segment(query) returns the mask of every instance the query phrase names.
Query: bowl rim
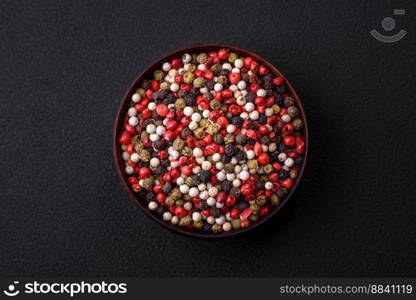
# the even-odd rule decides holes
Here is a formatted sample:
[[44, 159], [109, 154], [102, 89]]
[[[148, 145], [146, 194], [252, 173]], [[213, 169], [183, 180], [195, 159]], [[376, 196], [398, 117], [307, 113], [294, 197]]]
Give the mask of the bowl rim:
[[[113, 131], [112, 143], [114, 163], [115, 163], [118, 176], [128, 194], [130, 199], [149, 217], [161, 225], [183, 235], [201, 238], [222, 238], [229, 237], [241, 234], [253, 229], [266, 222], [273, 216], [277, 214], [292, 196], [303, 176], [307, 162], [309, 146], [309, 138], [308, 123], [303, 105], [298, 95], [292, 85], [282, 73], [272, 64], [261, 56], [251, 51], [232, 45], [217, 43], [203, 43], [177, 49], [166, 54], [148, 66], [140, 73], [135, 78], [126, 91], [119, 106], [116, 116]], [[297, 178], [294, 182], [293, 186], [284, 200], [267, 215], [263, 217], [248, 227], [219, 233], [211, 233], [192, 231], [179, 226], [164, 221], [149, 210], [147, 206], [130, 188], [126, 174], [122, 171], [124, 163], [122, 159], [121, 152], [117, 137], [119, 132], [121, 132], [123, 128], [126, 109], [131, 101], [131, 97], [140, 82], [151, 74], [167, 60], [174, 57], [181, 57], [183, 53], [192, 52], [205, 52], [222, 49], [221, 48], [229, 49], [244, 56], [249, 56], [256, 60], [260, 65], [264, 65], [275, 75], [283, 77], [290, 94], [294, 98], [299, 110], [304, 124], [303, 129], [303, 133], [305, 148], [302, 164]]]

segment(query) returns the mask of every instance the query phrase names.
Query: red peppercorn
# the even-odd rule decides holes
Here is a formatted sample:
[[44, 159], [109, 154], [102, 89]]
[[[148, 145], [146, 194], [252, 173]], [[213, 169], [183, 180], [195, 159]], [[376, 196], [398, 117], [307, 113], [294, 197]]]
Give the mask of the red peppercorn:
[[131, 175], [128, 179], [129, 183], [132, 184], [138, 183], [138, 181], [136, 177], [132, 176]]
[[231, 195], [228, 195], [225, 202], [226, 205], [232, 207], [230, 206], [234, 206], [236, 202], [236, 198]]
[[259, 74], [263, 76], [264, 75], [268, 74], [269, 72], [269, 70], [263, 65], [262, 64], [259, 68]]
[[142, 111], [142, 116], [144, 119], [151, 118], [152, 114], [152, 111], [147, 108]]
[[275, 78], [274, 77], [273, 83], [278, 86], [282, 85], [284, 81], [283, 77], [279, 76]]
[[236, 104], [231, 104], [228, 109], [231, 114], [236, 115], [240, 115], [242, 113], [242, 109], [241, 106], [240, 106]]
[[255, 188], [253, 184], [249, 183], [246, 183], [242, 185], [240, 189], [241, 193], [241, 194], [246, 195], [247, 195], [251, 194], [254, 190], [254, 188]]
[[144, 168], [140, 168], [139, 173], [139, 178], [142, 179], [149, 177], [151, 174], [151, 170], [149, 168], [143, 167]]
[[186, 214], [187, 214], [185, 209], [182, 207], [179, 206], [175, 208], [175, 214], [177, 217], [181, 217], [181, 218], [186, 216]]
[[257, 138], [257, 134], [255, 130], [251, 129], [250, 129], [246, 131], [246, 136], [251, 139], [255, 139]]
[[291, 189], [293, 185], [293, 180], [290, 178], [286, 178], [286, 179], [282, 181], [281, 185], [286, 188], [289, 189]]
[[240, 73], [234, 72], [233, 72], [229, 74], [229, 79], [230, 83], [235, 84], [237, 84], [240, 80], [241, 78]]
[[253, 150], [256, 156], [258, 156], [263, 152], [263, 148], [261, 143], [257, 141], [256, 142], [254, 145]]
[[217, 118], [216, 121], [217, 124], [224, 128], [228, 126], [229, 123], [227, 118], [225, 116], [221, 116]]
[[174, 69], [178, 69], [182, 67], [182, 63], [181, 59], [177, 58], [173, 58], [175, 59], [172, 59], [171, 63], [171, 67]]
[[269, 155], [266, 153], [261, 153], [258, 157], [258, 162], [263, 165], [264, 165], [268, 164], [270, 159], [269, 160]]
[[213, 80], [215, 75], [214, 76], [214, 72], [210, 69], [208, 69], [205, 71], [204, 78], [208, 80]]
[[135, 127], [131, 126], [130, 124], [126, 124], [125, 127], [126, 131], [131, 135], [135, 135], [136, 134], [136, 130]]
[[157, 105], [156, 109], [156, 113], [160, 116], [166, 116], [168, 114], [169, 110], [167, 106], [168, 105], [162, 104], [158, 104], [160, 105]]
[[230, 213], [230, 217], [233, 219], [238, 219], [240, 216], [240, 211], [236, 208], [232, 208], [234, 209], [231, 209]]
[[164, 150], [160, 150], [157, 154], [160, 159], [163, 160], [167, 159], [168, 157], [168, 152]]
[[150, 89], [147, 89], [145, 93], [147, 98], [152, 99], [153, 93], [154, 92]]
[[231, 90], [227, 89], [222, 91], [221, 92], [221, 97], [225, 99], [230, 98], [233, 96], [233, 92]]
[[261, 96], [257, 96], [254, 101], [256, 105], [260, 106], [264, 106], [265, 104], [265, 98]]
[[127, 133], [125, 132], [121, 134], [119, 140], [120, 144], [126, 145], [130, 143], [131, 139], [130, 135]]
[[166, 196], [163, 192], [159, 192], [158, 194], [157, 192], [157, 198], [156, 198], [159, 203], [163, 204], [165, 202]]
[[296, 144], [296, 139], [292, 136], [285, 136], [283, 139], [283, 143], [284, 145], [292, 147], [293, 146]]
[[243, 220], [248, 219], [248, 218], [251, 214], [252, 213], [252, 209], [251, 208], [247, 208], [245, 209], [241, 212], [240, 217]]
[[131, 187], [133, 191], [137, 193], [141, 191], [141, 189], [142, 189], [140, 185], [136, 183], [137, 184], [133, 184]]
[[166, 140], [169, 141], [173, 141], [175, 139], [176, 135], [173, 131], [169, 130], [168, 130], [163, 134], [165, 135], [163, 135]]
[[157, 80], [152, 80], [152, 89], [153, 91], [157, 91], [159, 88], [159, 84]]
[[192, 168], [191, 168], [188, 166], [183, 166], [185, 167], [181, 168], [182, 172], [185, 176], [190, 176], [192, 173]]
[[249, 68], [251, 64], [253, 61], [254, 60], [250, 57], [246, 57], [245, 59], [244, 57], [244, 64], [246, 68]]
[[181, 85], [183, 82], [183, 76], [179, 74], [176, 74], [175, 77], [175, 83], [178, 83], [176, 84]]
[[261, 133], [259, 134], [263, 136], [269, 134], [269, 128], [267, 126], [263, 125], [259, 125], [258, 128], [258, 132]]
[[229, 54], [227, 49], [223, 48], [219, 50], [218, 53], [218, 58], [222, 60], [224, 60], [228, 58]]
[[294, 129], [292, 124], [291, 123], [287, 123], [287, 124], [283, 126], [282, 131], [285, 135], [290, 135], [292, 134]]

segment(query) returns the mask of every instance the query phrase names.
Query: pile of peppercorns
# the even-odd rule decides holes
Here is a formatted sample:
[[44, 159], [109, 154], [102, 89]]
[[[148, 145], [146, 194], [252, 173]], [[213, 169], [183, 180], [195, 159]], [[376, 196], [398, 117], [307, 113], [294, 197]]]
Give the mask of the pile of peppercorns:
[[303, 135], [303, 123], [299, 109], [287, 89], [283, 78], [272, 74], [268, 69], [250, 57], [244, 57], [225, 48], [207, 53], [185, 53], [181, 58], [174, 58], [162, 64], [159, 70], [155, 71], [152, 79], [143, 80], [131, 98], [131, 102], [125, 116], [124, 129], [118, 136], [129, 184], [134, 192], [147, 203], [148, 208], [166, 222], [192, 230], [199, 230], [217, 233], [249, 227], [281, 203], [292, 188], [301, 168], [305, 146]]

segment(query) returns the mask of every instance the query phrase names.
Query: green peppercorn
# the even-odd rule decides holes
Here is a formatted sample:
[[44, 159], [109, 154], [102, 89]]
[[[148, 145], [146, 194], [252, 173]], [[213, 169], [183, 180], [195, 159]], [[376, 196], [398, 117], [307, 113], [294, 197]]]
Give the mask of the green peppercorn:
[[231, 222], [231, 224], [234, 229], [239, 229], [240, 227], [241, 220], [239, 219], [232, 219]]
[[179, 224], [179, 226], [187, 226], [192, 222], [192, 218], [188, 215], [180, 219]]
[[198, 55], [197, 58], [197, 62], [200, 64], [205, 64], [207, 59], [207, 55], [206, 53], [202, 53]]
[[207, 128], [209, 127], [210, 123], [208, 119], [201, 119], [199, 123], [199, 127], [202, 128], [206, 129]]
[[261, 206], [265, 206], [264, 205], [267, 201], [267, 196], [263, 195], [261, 195], [257, 197], [255, 201], [257, 205]]
[[247, 163], [248, 168], [250, 169], [257, 170], [258, 168], [258, 164], [257, 160], [251, 159], [253, 160], [248, 160]]
[[222, 226], [218, 224], [214, 224], [212, 227], [212, 231], [216, 233], [221, 232], [222, 230]]
[[228, 61], [233, 64], [238, 57], [238, 55], [236, 53], [232, 52], [231, 52], [228, 57]]
[[185, 145], [185, 141], [179, 138], [176, 138], [173, 143], [173, 148], [178, 151], [181, 151]]
[[141, 88], [139, 88], [136, 90], [136, 94], [137, 92], [141, 97], [145, 97], [146, 93], [145, 89]]
[[187, 202], [188, 202], [192, 200], [191, 196], [189, 194], [185, 194], [184, 196], [183, 194], [183, 200]]
[[197, 88], [200, 88], [204, 86], [205, 84], [205, 79], [200, 77], [198, 78], [196, 78], [193, 82], [193, 86]]
[[270, 174], [273, 170], [273, 166], [270, 164], [268, 164], [264, 166], [263, 169], [263, 170], [265, 174]]
[[273, 106], [271, 107], [273, 111], [273, 114], [278, 114], [280, 112], [280, 108], [277, 104], [273, 104], [275, 105], [271, 105]]
[[207, 129], [206, 131], [210, 134], [213, 135], [217, 134], [220, 129], [220, 125], [219, 125], [215, 123], [214, 124], [210, 124]]
[[216, 71], [218, 71], [222, 69], [222, 66], [219, 64], [214, 64], [211, 66], [211, 70], [215, 72]]
[[291, 106], [287, 108], [287, 113], [293, 118], [297, 116], [299, 112], [299, 109], [298, 108], [294, 106]]
[[182, 152], [182, 156], [183, 155], [187, 157], [190, 157], [192, 154], [192, 149], [189, 147], [185, 146], [182, 150], [181, 154]]
[[188, 71], [183, 74], [183, 79], [186, 84], [190, 84], [194, 81], [195, 77], [194, 73], [190, 72], [192, 71]]
[[177, 200], [175, 201], [175, 205], [178, 206], [182, 207], [185, 203], [186, 202], [182, 199]]
[[179, 188], [175, 188], [169, 193], [171, 194], [169, 194], [171, 198], [175, 201], [180, 199], [182, 197], [182, 193], [180, 192]]
[[235, 142], [239, 145], [245, 145], [246, 141], [246, 136], [240, 133], [235, 137]]
[[191, 63], [193, 64], [189, 64], [187, 71], [193, 72], [197, 69], [196, 62]]
[[276, 195], [275, 194], [271, 196], [270, 201], [273, 206], [275, 206], [279, 205], [280, 201], [280, 198]]
[[139, 153], [139, 156], [140, 160], [144, 161], [145, 162], [149, 162], [151, 158], [151, 156], [150, 152], [144, 149]]
[[223, 85], [226, 85], [228, 80], [226, 76], [222, 75], [220, 76], [218, 76], [217, 81], [219, 83]]
[[223, 144], [224, 140], [224, 136], [221, 134], [217, 134], [213, 136], [214, 143], [215, 143], [219, 145]]
[[303, 125], [303, 121], [300, 119], [295, 119], [292, 123], [293, 126], [295, 130], [299, 130], [302, 129]]
[[186, 107], [186, 103], [184, 99], [182, 98], [177, 98], [174, 105], [176, 106], [174, 107], [178, 110], [182, 110]]
[[200, 221], [194, 221], [193, 223], [193, 227], [196, 229], [201, 229], [203, 227], [204, 223], [201, 219]]
[[286, 97], [284, 100], [284, 106], [287, 108], [294, 105], [295, 101], [292, 97]]
[[234, 173], [235, 169], [235, 168], [234, 164], [230, 163], [228, 163], [224, 165], [224, 169], [226, 173]]
[[149, 136], [149, 133], [145, 132], [147, 131], [142, 131], [140, 134], [140, 139], [143, 140]]
[[248, 219], [252, 222], [256, 222], [259, 218], [259, 216], [257, 215], [251, 214]]
[[164, 78], [164, 74], [163, 71], [160, 70], [156, 70], [154, 73], [154, 78], [159, 81], [163, 79]]
[[138, 153], [140, 153], [144, 148], [143, 144], [139, 143], [137, 143], [134, 148], [136, 149], [134, 150]]
[[224, 138], [224, 143], [226, 144], [230, 144], [234, 143], [235, 137], [233, 134], [227, 134]]
[[187, 176], [186, 178], [185, 176], [185, 180], [184, 180], [186, 185], [191, 186], [192, 186], [192, 177]]
[[250, 206], [251, 211], [252, 209], [252, 214], [257, 215], [259, 212], [260, 208], [256, 203], [252, 203]]
[[205, 130], [202, 128], [198, 128], [194, 130], [194, 134], [195, 138], [200, 139], [202, 139], [203, 138], [205, 134]]
[[143, 188], [147, 190], [149, 190], [153, 187], [154, 181], [153, 177], [152, 176], [145, 178], [143, 181]]
[[170, 207], [170, 206], [174, 205], [175, 201], [172, 197], [168, 196], [167, 196], [165, 200], [165, 204]]
[[166, 89], [167, 91], [170, 87], [170, 83], [165, 81], [160, 84], [160, 89], [162, 90]]
[[296, 179], [298, 175], [298, 171], [294, 169], [291, 169], [289, 173], [290, 178], [295, 179]]
[[220, 109], [221, 105], [221, 102], [219, 100], [213, 99], [215, 100], [211, 100], [210, 105], [211, 109], [216, 110]]

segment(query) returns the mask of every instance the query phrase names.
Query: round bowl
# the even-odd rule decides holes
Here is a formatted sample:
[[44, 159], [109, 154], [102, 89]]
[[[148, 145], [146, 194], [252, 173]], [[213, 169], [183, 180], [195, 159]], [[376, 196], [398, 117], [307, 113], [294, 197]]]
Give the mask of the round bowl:
[[[213, 238], [228, 237], [243, 233], [256, 227], [262, 224], [272, 217], [288, 202], [300, 181], [303, 175], [307, 159], [309, 138], [308, 137], [308, 124], [303, 106], [296, 92], [290, 83], [278, 69], [269, 62], [260, 56], [250, 51], [234, 46], [222, 44], [201, 44], [176, 50], [164, 56], [152, 64], [146, 69], [135, 79], [126, 92], [121, 103], [116, 117], [113, 135], [113, 151], [114, 159], [118, 175], [131, 200], [139, 206], [145, 214], [163, 226], [175, 231], [192, 237], [209, 238]], [[287, 196], [279, 205], [273, 208], [269, 215], [263, 217], [247, 228], [234, 230], [228, 232], [216, 233], [192, 231], [164, 221], [150, 211], [144, 201], [135, 195], [130, 188], [127, 177], [124, 171], [124, 163], [122, 159], [121, 150], [117, 138], [118, 134], [123, 130], [124, 116], [132, 95], [143, 80], [151, 77], [156, 69], [160, 69], [162, 63], [174, 57], [181, 57], [185, 52], [193, 53], [206, 52], [226, 48], [244, 56], [249, 56], [255, 59], [260, 65], [263, 64], [276, 76], [282, 76], [285, 80], [288, 91], [295, 100], [300, 112], [304, 125], [303, 134], [305, 145], [304, 159], [300, 168], [299, 174]]]

